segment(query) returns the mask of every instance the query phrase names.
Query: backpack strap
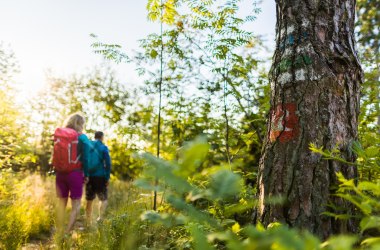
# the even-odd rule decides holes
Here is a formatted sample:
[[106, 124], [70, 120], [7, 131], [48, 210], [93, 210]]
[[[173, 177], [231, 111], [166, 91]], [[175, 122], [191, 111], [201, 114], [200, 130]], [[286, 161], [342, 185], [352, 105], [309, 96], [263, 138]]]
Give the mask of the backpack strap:
[[[69, 150], [69, 160], [70, 162], [68, 163], [72, 163], [77, 164], [79, 162], [81, 154], [78, 154], [76, 160], [74, 161], [71, 160], [71, 156], [70, 153], [71, 155], [71, 150]], [[70, 149], [74, 143], [75, 144], [78, 145], [79, 141], [80, 140], [78, 140], [71, 142], [69, 145]]]
[[[94, 149], [95, 154], [98, 156], [100, 161], [103, 161], [103, 158], [100, 154], [96, 146], [96, 144], [94, 144], [90, 143], [90, 147], [93, 151]], [[96, 143], [98, 143], [97, 141]]]
[[98, 144], [102, 144], [101, 142], [97, 141], [94, 146], [95, 153], [96, 153], [99, 158], [100, 162], [104, 163], [103, 164], [103, 168], [101, 169], [103, 169], [104, 177], [106, 177], [105, 165], [105, 161], [104, 157], [100, 154], [96, 146]]

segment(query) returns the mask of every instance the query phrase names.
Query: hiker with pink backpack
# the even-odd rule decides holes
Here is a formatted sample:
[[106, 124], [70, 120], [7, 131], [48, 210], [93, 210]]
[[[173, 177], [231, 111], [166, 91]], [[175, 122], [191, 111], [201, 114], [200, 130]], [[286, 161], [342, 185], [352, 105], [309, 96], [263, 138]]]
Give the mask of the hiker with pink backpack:
[[85, 182], [84, 173], [87, 169], [89, 164], [89, 158], [90, 142], [87, 136], [83, 133], [85, 122], [85, 118], [79, 114], [73, 114], [67, 119], [63, 128], [57, 128], [54, 134], [54, 142], [53, 163], [56, 173], [56, 191], [59, 199], [58, 214], [58, 228], [63, 229], [65, 213], [65, 211], [70, 196], [72, 207], [69, 222], [64, 233], [68, 233], [72, 230], [80, 210], [81, 200], [84, 182]]

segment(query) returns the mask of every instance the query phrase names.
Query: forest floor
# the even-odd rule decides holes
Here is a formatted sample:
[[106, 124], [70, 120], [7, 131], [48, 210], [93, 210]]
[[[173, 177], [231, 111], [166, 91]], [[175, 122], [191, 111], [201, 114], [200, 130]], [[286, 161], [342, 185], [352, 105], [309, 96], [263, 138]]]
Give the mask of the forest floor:
[[[24, 244], [21, 249], [24, 250], [36, 250], [57, 249], [57, 246], [56, 241], [54, 238], [55, 231], [55, 227], [53, 225], [52, 228], [50, 232], [49, 233], [41, 234], [38, 239], [30, 239], [28, 243]], [[85, 229], [85, 219], [84, 214], [81, 214], [76, 222], [73, 230], [69, 237], [73, 238], [72, 239], [72, 240], [76, 240], [78, 236], [78, 233], [82, 233]]]

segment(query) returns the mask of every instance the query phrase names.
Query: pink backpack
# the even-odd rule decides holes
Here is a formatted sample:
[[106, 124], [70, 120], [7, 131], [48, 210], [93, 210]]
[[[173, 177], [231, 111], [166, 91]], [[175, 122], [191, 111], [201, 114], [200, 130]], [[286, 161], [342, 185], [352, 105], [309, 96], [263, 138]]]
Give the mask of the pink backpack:
[[53, 165], [56, 171], [59, 172], [68, 173], [72, 171], [77, 169], [81, 169], [81, 163], [79, 160], [80, 156], [77, 151], [79, 134], [73, 129], [69, 128], [56, 128], [54, 135], [54, 144], [53, 161]]

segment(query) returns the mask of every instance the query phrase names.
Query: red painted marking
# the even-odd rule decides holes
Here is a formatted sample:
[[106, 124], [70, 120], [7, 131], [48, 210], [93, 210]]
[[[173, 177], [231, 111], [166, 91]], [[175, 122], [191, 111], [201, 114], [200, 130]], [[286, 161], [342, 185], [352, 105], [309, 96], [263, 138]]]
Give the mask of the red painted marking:
[[295, 103], [287, 103], [283, 105], [279, 103], [272, 111], [271, 118], [271, 122], [270, 141], [273, 142], [277, 139], [281, 142], [287, 142], [291, 140], [298, 135], [299, 129], [299, 121], [298, 117], [296, 113], [297, 107]]

